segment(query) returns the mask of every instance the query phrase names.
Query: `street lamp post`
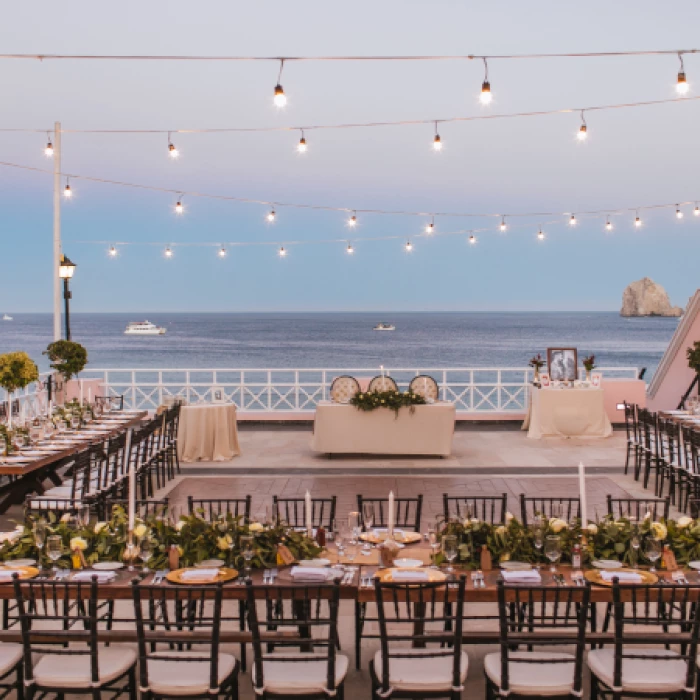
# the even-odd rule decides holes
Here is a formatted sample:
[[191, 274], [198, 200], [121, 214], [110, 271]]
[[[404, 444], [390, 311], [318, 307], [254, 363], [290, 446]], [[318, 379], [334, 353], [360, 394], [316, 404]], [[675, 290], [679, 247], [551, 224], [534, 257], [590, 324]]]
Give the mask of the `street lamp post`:
[[73, 276], [76, 266], [71, 260], [62, 254], [59, 266], [59, 278], [63, 280], [65, 308], [65, 332], [66, 340], [71, 341], [69, 307], [69, 301], [72, 297], [69, 287], [69, 281]]

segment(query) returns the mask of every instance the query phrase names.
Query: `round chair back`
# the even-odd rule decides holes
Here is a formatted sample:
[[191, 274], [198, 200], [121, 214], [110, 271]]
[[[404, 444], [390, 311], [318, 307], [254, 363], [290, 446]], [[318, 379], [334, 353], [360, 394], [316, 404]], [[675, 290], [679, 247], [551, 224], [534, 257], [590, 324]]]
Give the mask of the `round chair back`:
[[380, 375], [374, 377], [370, 382], [368, 389], [371, 392], [375, 392], [398, 391], [398, 386], [394, 379], [386, 375], [382, 376]]
[[354, 395], [360, 391], [360, 383], [353, 377], [344, 375], [335, 378], [332, 383], [330, 390], [330, 397], [333, 402], [347, 404]]
[[439, 387], [437, 381], [429, 375], [418, 375], [410, 382], [409, 389], [410, 392], [421, 396], [427, 401], [437, 401], [439, 398]]

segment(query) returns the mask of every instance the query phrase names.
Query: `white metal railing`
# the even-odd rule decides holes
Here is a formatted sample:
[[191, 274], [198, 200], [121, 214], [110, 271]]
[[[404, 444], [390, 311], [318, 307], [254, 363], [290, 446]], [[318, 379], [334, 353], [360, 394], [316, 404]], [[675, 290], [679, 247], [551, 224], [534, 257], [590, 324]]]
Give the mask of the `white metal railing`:
[[[167, 398], [179, 398], [190, 404], [209, 402], [218, 399], [235, 403], [241, 411], [286, 413], [313, 412], [318, 402], [329, 398], [329, 390], [335, 376], [346, 375], [368, 379], [379, 374], [377, 368], [324, 369], [86, 369], [80, 374], [81, 379], [100, 379], [104, 395], [124, 396], [125, 408], [151, 410], [163, 404]], [[394, 378], [403, 390], [416, 375], [426, 374], [435, 378], [439, 385], [441, 398], [455, 403], [458, 411], [482, 413], [522, 413], [527, 408], [532, 372], [532, 368], [385, 368], [384, 372]], [[637, 378], [638, 370], [633, 367], [596, 368], [607, 377]]]
[[[46, 413], [48, 409], [48, 395], [46, 385], [46, 381], [51, 373], [41, 373], [38, 382], [34, 382], [23, 389], [14, 392], [13, 397], [13, 403], [15, 407], [14, 415], [28, 418], [38, 416]], [[5, 410], [7, 410], [6, 403], [9, 397], [5, 390], [0, 388], [0, 399], [5, 405]]]

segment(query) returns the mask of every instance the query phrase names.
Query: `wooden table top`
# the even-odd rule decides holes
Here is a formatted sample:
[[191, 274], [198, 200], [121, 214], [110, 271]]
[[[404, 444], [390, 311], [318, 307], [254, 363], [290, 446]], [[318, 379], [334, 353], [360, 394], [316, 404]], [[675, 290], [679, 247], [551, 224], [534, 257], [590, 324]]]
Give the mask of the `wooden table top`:
[[[7, 475], [20, 476], [31, 473], [56, 462], [76, 454], [92, 444], [105, 441], [122, 430], [133, 427], [142, 421], [147, 415], [147, 411], [131, 412], [126, 413], [118, 411], [108, 413], [96, 423], [109, 422], [115, 422], [114, 429], [100, 434], [92, 433], [86, 433], [82, 431], [68, 431], [64, 435], [68, 437], [76, 437], [81, 438], [74, 445], [58, 447], [49, 454], [34, 458], [27, 456], [27, 462], [19, 462], [3, 463], [0, 457], [0, 475]], [[41, 447], [51, 447], [51, 440], [42, 441]], [[123, 418], [116, 422], [115, 418]], [[21, 452], [16, 456], [22, 456]]]

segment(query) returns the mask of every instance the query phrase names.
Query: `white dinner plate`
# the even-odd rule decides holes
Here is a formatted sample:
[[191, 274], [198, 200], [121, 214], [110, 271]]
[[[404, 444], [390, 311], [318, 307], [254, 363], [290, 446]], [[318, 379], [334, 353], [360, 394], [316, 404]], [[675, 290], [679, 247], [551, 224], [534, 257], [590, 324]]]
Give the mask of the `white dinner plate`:
[[320, 559], [302, 560], [298, 562], [298, 566], [305, 567], [316, 568], [320, 568], [325, 567], [330, 565], [330, 560], [322, 558], [318, 558]]
[[532, 565], [526, 562], [514, 561], [505, 561], [500, 563], [500, 567], [505, 570], [521, 571], [530, 570], [532, 569]]
[[16, 568], [34, 566], [36, 563], [36, 559], [26, 558], [24, 559], [9, 560], [3, 563], [6, 568]]
[[394, 567], [399, 568], [422, 568], [423, 564], [422, 560], [407, 558], [400, 558], [394, 560]]
[[102, 571], [113, 571], [121, 569], [125, 566], [122, 562], [98, 562], [93, 564], [91, 568], [95, 570]]
[[700, 561], [690, 561], [688, 564], [689, 567], [695, 570], [700, 570]]
[[590, 563], [595, 567], [599, 569], [618, 569], [623, 568], [623, 564], [616, 560], [594, 560]]
[[210, 559], [208, 560], [204, 560], [196, 565], [195, 563], [195, 568], [221, 568], [224, 564], [223, 560], [217, 559]]

